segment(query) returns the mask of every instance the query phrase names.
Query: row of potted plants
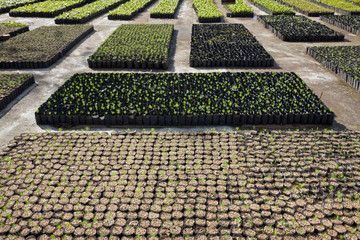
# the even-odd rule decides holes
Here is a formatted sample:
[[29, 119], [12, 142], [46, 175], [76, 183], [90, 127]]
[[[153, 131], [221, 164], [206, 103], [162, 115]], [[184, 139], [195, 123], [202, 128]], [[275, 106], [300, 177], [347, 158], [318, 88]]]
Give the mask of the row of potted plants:
[[124, 3], [128, 0], [96, 0], [96, 1], [88, 4], [79, 8], [76, 8], [70, 11], [65, 12], [55, 18], [55, 23], [58, 24], [81, 24], [86, 22], [102, 14], [107, 12], [112, 9], [119, 6], [119, 5]]
[[3, 43], [2, 43], [0, 51], [0, 68], [4, 69], [15, 68], [44, 68], [48, 67], [54, 63], [64, 55], [75, 45], [94, 30], [93, 26], [89, 25], [62, 25], [60, 26], [45, 26], [37, 28], [33, 30], [14, 37]]
[[136, 15], [141, 12], [147, 7], [151, 4], [155, 2], [157, 0], [129, 0], [129, 1], [122, 4], [117, 8], [109, 12], [108, 19], [111, 20], [129, 20], [133, 18]]
[[168, 57], [170, 44], [174, 28], [174, 25], [170, 24], [123, 24], [98, 48], [94, 54], [89, 57], [88, 62], [90, 68], [133, 68], [168, 69]]
[[238, 0], [234, 3], [236, 4], [229, 4], [225, 5], [229, 12], [227, 12], [227, 17], [253, 17], [254, 15], [253, 9], [247, 4], [242, 1], [244, 0]]
[[78, 7], [85, 4], [88, 0], [47, 0], [49, 1], [35, 3], [24, 6], [10, 10], [10, 16], [15, 17], [54, 17], [62, 13]]
[[289, 7], [285, 5], [279, 3], [275, 0], [248, 0], [263, 11], [271, 15], [295, 15], [295, 14], [292, 7]]
[[270, 55], [261, 45], [251, 33], [241, 24], [194, 24], [192, 27], [191, 48], [190, 55], [190, 66], [195, 67], [269, 67], [273, 66], [274, 62], [273, 58]]
[[217, 22], [221, 22], [223, 14], [221, 13], [214, 3], [213, 0], [192, 0], [193, 6], [196, 12], [198, 19], [200, 23]]
[[0, 110], [4, 109], [8, 104], [18, 96], [26, 89], [30, 86], [35, 83], [34, 78], [32, 75], [26, 74], [0, 74]]
[[360, 15], [360, 6], [356, 5], [353, 3], [349, 1], [343, 0], [308, 0], [314, 3], [318, 4], [324, 7], [329, 8], [339, 13], [346, 15]]
[[24, 32], [29, 31], [29, 26], [25, 24], [20, 23], [11, 21], [7, 21], [3, 22], [0, 22], [0, 42], [7, 40], [11, 37], [13, 37]]
[[267, 16], [263, 15], [258, 17], [258, 19], [265, 27], [270, 29], [273, 33], [283, 41], [297, 42], [301, 42], [307, 41], [311, 42], [318, 41], [344, 41], [344, 35], [331, 29], [326, 26], [315, 21], [309, 19], [304, 16]]
[[42, 0], [0, 0], [0, 14], [8, 12], [12, 9], [15, 8], [28, 4], [34, 3]]
[[150, 17], [153, 18], [175, 18], [175, 15], [182, 1], [183, 0], [161, 0], [157, 5], [156, 7], [151, 10]]
[[291, 7], [297, 11], [308, 16], [315, 17], [317, 17], [323, 15], [334, 15], [334, 11], [314, 3], [307, 0], [276, 0], [279, 2], [290, 7]]
[[360, 46], [335, 46], [333, 47], [311, 47], [307, 48], [307, 53], [321, 63], [326, 67], [336, 73], [340, 75], [341, 77], [358, 91], [360, 91], [360, 68], [358, 64], [360, 57]]
[[335, 15], [331, 16], [321, 16], [320, 19], [331, 24], [348, 31], [354, 34], [359, 35], [360, 35], [360, 16], [340, 15]]
[[272, 72], [262, 73], [244, 72], [238, 73], [224, 72], [220, 73], [141, 74], [133, 73], [93, 73], [75, 74], [44, 103], [40, 106], [35, 115], [38, 124], [59, 124], [132, 125], [232, 125], [257, 124], [332, 124], [334, 115], [298, 76], [293, 73], [280, 73]]

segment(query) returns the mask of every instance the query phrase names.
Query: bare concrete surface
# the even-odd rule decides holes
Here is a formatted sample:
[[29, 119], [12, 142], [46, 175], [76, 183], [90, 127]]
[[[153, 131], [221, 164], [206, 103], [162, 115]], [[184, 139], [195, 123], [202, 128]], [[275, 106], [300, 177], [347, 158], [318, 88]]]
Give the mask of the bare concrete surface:
[[[157, 3], [153, 4], [133, 20], [129, 21], [118, 21], [108, 20], [105, 14], [89, 22], [95, 27], [95, 32], [78, 44], [63, 58], [49, 68], [38, 70], [18, 70], [0, 71], [4, 73], [16, 72], [34, 74], [36, 83], [31, 90], [24, 93], [0, 113], [0, 150], [15, 136], [24, 132], [56, 131], [57, 127], [45, 126], [38, 126], [35, 121], [34, 114], [38, 107], [68, 79], [75, 73], [109, 71], [105, 69], [95, 70], [90, 69], [87, 64], [87, 59], [114, 30], [122, 24], [149, 23], [171, 23], [175, 25], [175, 31], [170, 52], [171, 58], [168, 72], [202, 72], [225, 71], [295, 71], [324, 102], [330, 108], [335, 112], [336, 116], [333, 128], [338, 129], [354, 129], [360, 127], [360, 94], [337, 75], [328, 70], [319, 63], [305, 53], [306, 47], [311, 46], [359, 45], [360, 39], [355, 35], [321, 21], [317, 18], [310, 18], [324, 24], [335, 30], [346, 34], [346, 41], [342, 42], [320, 43], [288, 43], [279, 39], [254, 18], [227, 18], [225, 8], [221, 5], [220, 0], [216, 0], [216, 4], [224, 15], [224, 23], [242, 23], [250, 30], [276, 61], [276, 66], [272, 68], [193, 68], [189, 66], [191, 24], [199, 22], [190, 0], [183, 0], [176, 19], [156, 19], [150, 18], [150, 11]], [[0, 21], [11, 20], [29, 24], [31, 29], [46, 25], [54, 25], [54, 19], [34, 18], [13, 18], [6, 14], [0, 15]], [[106, 131], [124, 129], [123, 127], [115, 128], [99, 127], [90, 127], [89, 130]], [[188, 128], [171, 128], [172, 130], [191, 131], [209, 129], [214, 127]], [[149, 72], [149, 70], [141, 70], [115, 69], [111, 71], [136, 72]], [[266, 14], [251, 4], [257, 16]], [[230, 130], [234, 128], [221, 125], [217, 130]], [[265, 128], [284, 128], [280, 126], [258, 126]], [[169, 127], [156, 128], [161, 131], [168, 131]], [[304, 126], [283, 126], [286, 128], [290, 127], [295, 128]], [[70, 129], [83, 129], [84, 125], [79, 127]], [[244, 130], [252, 126], [244, 126]]]

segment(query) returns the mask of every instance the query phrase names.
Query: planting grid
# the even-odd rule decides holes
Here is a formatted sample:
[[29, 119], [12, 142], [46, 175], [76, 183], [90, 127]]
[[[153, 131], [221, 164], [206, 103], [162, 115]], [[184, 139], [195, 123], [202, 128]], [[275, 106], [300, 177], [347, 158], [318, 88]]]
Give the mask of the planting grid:
[[[299, 239], [359, 239], [359, 191], [360, 135], [358, 131], [312, 131], [307, 131], [283, 130], [287, 128], [298, 128], [304, 125], [266, 126], [278, 130], [269, 132], [245, 131], [202, 132], [212, 127], [171, 128], [181, 132], [174, 132], [162, 127], [157, 128], [150, 132], [142, 131], [143, 127], [134, 128], [135, 132], [120, 132], [124, 128], [114, 128], [95, 126], [88, 129], [94, 132], [64, 132], [56, 126], [36, 125], [34, 112], [70, 78], [76, 73], [99, 73], [110, 70], [89, 68], [87, 60], [110, 35], [122, 24], [174, 24], [173, 37], [170, 44], [168, 70], [128, 70], [122, 72], [151, 73], [157, 72], [184, 73], [240, 72], [295, 72], [336, 115], [332, 128], [339, 130], [346, 128], [355, 130], [360, 126], [360, 94], [340, 77], [305, 53], [308, 46], [328, 46], [360, 45], [360, 39], [353, 34], [316, 18], [311, 19], [345, 35], [345, 42], [311, 43], [288, 43], [279, 39], [254, 18], [227, 18], [225, 7], [215, 0], [215, 4], [223, 15], [222, 23], [243, 24], [275, 60], [275, 65], [269, 68], [253, 67], [234, 68], [230, 67], [192, 68], [189, 63], [192, 24], [198, 24], [198, 19], [191, 0], [183, 0], [174, 19], [150, 19], [150, 13], [158, 1], [140, 13], [131, 21], [109, 21], [107, 13], [87, 22], [94, 26], [95, 32], [89, 35], [49, 68], [37, 70], [2, 70], [1, 73], [33, 74], [36, 82], [0, 112], [0, 239], [44, 239], [65, 237], [79, 239], [130, 239], [136, 236], [145, 239], [156, 237], [183, 239], [185, 237], [202, 239], [232, 236], [241, 239], [254, 236], [258, 239], [278, 239], [285, 235]], [[46, 19], [11, 17], [7, 14], [0, 14], [0, 22], [11, 20], [29, 25], [31, 31], [38, 27], [55, 25], [54, 19]], [[255, 15], [267, 15], [248, 1], [243, 0], [253, 8]], [[61, 126], [71, 130], [84, 129], [85, 125], [77, 127]], [[221, 130], [235, 129], [225, 125], [216, 129]], [[123, 69], [112, 69], [112, 73]]]
[[92, 239], [112, 236], [114, 240], [122, 237], [147, 239], [151, 237], [173, 238], [178, 237], [226, 237], [254, 237], [267, 240], [270, 236], [295, 236], [299, 239], [317, 239], [318, 235], [326, 239], [336, 238], [355, 239], [360, 236], [360, 207], [358, 185], [360, 178], [360, 133], [355, 131], [326, 131], [298, 132], [289, 131], [202, 132], [185, 133], [173, 132], [82, 133], [68, 132], [33, 134], [20, 134], [0, 154], [0, 179], [1, 235], [9, 237], [15, 233], [22, 237], [58, 237], [66, 235], [70, 237], [86, 237]]

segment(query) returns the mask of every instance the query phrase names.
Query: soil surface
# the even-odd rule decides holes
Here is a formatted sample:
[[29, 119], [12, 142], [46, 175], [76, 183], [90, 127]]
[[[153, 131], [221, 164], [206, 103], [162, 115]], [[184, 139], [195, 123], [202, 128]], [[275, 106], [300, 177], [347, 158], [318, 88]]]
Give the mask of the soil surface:
[[19, 239], [45, 239], [63, 236], [91, 239], [118, 239], [135, 238], [148, 239], [152, 237], [165, 239], [198, 239], [202, 237], [228, 239], [232, 237], [238, 239], [271, 239], [275, 238], [286, 239], [315, 239], [319, 236], [328, 236], [347, 239], [358, 239], [359, 214], [360, 208], [358, 187], [360, 156], [360, 133], [353, 131], [284, 131], [277, 131], [199, 132], [189, 133], [169, 132], [165, 133], [153, 132], [96, 133], [70, 132], [32, 134], [22, 134], [14, 139], [0, 154], [0, 220], [0, 236]]

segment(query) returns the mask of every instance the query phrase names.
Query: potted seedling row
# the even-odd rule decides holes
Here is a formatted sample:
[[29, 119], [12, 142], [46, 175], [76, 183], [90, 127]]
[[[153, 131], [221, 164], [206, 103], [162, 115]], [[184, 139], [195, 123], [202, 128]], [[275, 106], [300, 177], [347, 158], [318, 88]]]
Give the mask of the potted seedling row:
[[29, 29], [28, 25], [16, 22], [11, 21], [7, 21], [5, 22], [1, 22], [0, 25], [0, 42], [8, 40], [11, 37], [13, 37], [19, 34], [29, 31]]
[[340, 15], [335, 15], [333, 16], [321, 16], [320, 19], [331, 24], [350, 32], [357, 35], [360, 35], [360, 16]]
[[50, 66], [67, 53], [70, 49], [93, 31], [94, 29], [92, 25], [64, 25], [60, 26], [44, 26], [28, 32], [19, 35], [10, 39], [2, 44], [2, 48], [0, 50], [0, 68], [4, 69], [19, 68], [45, 68]]
[[89, 57], [88, 62], [90, 68], [131, 68], [168, 69], [168, 59], [170, 43], [173, 33], [174, 25], [170, 24], [124, 24], [119, 27], [96, 51], [94, 54]]
[[268, 16], [264, 15], [257, 18], [265, 27], [270, 29], [277, 37], [284, 41], [295, 42], [304, 42], [327, 41], [344, 41], [344, 35], [331, 29], [326, 26], [315, 21], [309, 19], [303, 16]]
[[111, 20], [129, 20], [145, 9], [150, 5], [156, 1], [154, 0], [131, 0], [122, 4], [117, 8], [109, 12], [108, 19]]
[[47, 1], [34, 3], [10, 10], [10, 11], [9, 15], [13, 17], [37, 17], [52, 18], [62, 13], [81, 6], [87, 3], [90, 0], [65, 0], [59, 1], [49, 0]]
[[307, 0], [275, 0], [278, 2], [292, 8], [301, 13], [311, 17], [316, 17], [324, 15], [334, 15], [334, 11], [314, 3]]
[[38, 124], [68, 124], [81, 125], [85, 124], [100, 125], [228, 125], [263, 124], [332, 124], [334, 115], [306, 85], [300, 78], [293, 73], [220, 73], [160, 74], [76, 74], [69, 80], [40, 107], [35, 115]]
[[11, 9], [15, 8], [28, 4], [34, 3], [39, 1], [41, 0], [11, 0], [9, 1], [4, 0], [0, 1], [0, 14], [9, 12]]
[[294, 12], [292, 7], [289, 7], [280, 3], [279, 3], [275, 0], [249, 0], [249, 2], [253, 4], [257, 7], [261, 9], [263, 11], [271, 15], [295, 15], [295, 12]]
[[156, 7], [151, 10], [150, 17], [153, 18], [175, 18], [175, 15], [179, 8], [182, 2], [182, 0], [161, 0]]
[[340, 0], [309, 0], [309, 1], [324, 7], [327, 8], [334, 10], [334, 11], [344, 15], [360, 15], [360, 6], [357, 5], [350, 1]]
[[198, 19], [200, 23], [204, 23], [221, 22], [222, 20], [223, 15], [218, 9], [214, 3], [213, 0], [192, 0], [193, 6], [195, 10], [198, 17]]
[[190, 66], [193, 67], [273, 67], [274, 61], [270, 55], [261, 45], [251, 33], [241, 24], [194, 24], [192, 28], [190, 59]]
[[0, 110], [4, 109], [8, 104], [23, 92], [30, 86], [35, 83], [34, 78], [32, 75], [28, 75], [26, 74], [22, 75], [16, 74], [0, 74]]
[[226, 4], [225, 7], [228, 11], [227, 13], [227, 17], [253, 17], [254, 15], [253, 10], [250, 6], [243, 2], [243, 0], [238, 0], [233, 4]]
[[82, 7], [74, 9], [70, 11], [65, 12], [55, 18], [55, 23], [58, 24], [80, 24], [85, 23], [90, 20], [109, 11], [110, 10], [117, 7], [121, 4], [125, 3], [128, 0], [97, 0]]
[[311, 56], [321, 63], [326, 67], [336, 73], [340, 75], [341, 77], [358, 91], [360, 91], [360, 83], [359, 78], [360, 74], [359, 67], [356, 63], [358, 62], [359, 56], [360, 46], [339, 46], [337, 47], [309, 47], [306, 52]]

